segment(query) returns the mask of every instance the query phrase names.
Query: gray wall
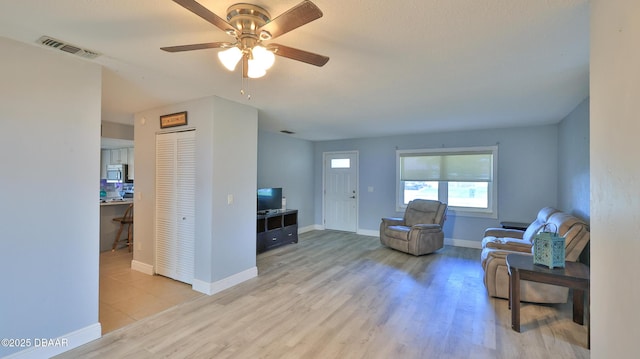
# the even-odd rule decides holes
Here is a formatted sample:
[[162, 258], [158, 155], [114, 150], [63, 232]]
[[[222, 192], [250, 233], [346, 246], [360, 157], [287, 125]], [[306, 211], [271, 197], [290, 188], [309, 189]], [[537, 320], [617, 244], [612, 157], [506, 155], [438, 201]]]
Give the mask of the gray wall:
[[[539, 209], [545, 206], [554, 206], [589, 221], [590, 216], [589, 199], [589, 98], [581, 103], [557, 125], [550, 125], [516, 128], [386, 137], [316, 142], [310, 142], [268, 132], [259, 132], [258, 159], [258, 187], [284, 187], [289, 208], [301, 208], [301, 221], [304, 226], [315, 225], [321, 227], [322, 219], [322, 152], [357, 150], [359, 154], [360, 181], [359, 186], [359, 231], [370, 233], [377, 230], [381, 216], [403, 215], [395, 211], [395, 149], [484, 146], [499, 144], [498, 176], [499, 196], [499, 219], [491, 219], [449, 215], [445, 226], [446, 238], [458, 240], [479, 241], [485, 228], [499, 225], [499, 221], [531, 221]], [[368, 187], [374, 187], [374, 192], [368, 192]]]
[[[212, 266], [211, 277], [213, 283], [245, 271], [255, 269], [257, 276], [256, 259], [256, 205], [257, 169], [258, 111], [253, 107], [214, 97], [213, 138], [213, 155], [210, 165], [213, 170], [212, 182], [208, 184], [212, 189], [213, 195], [211, 220], [212, 224], [212, 241], [211, 256]], [[230, 193], [233, 197], [233, 204], [229, 205], [227, 201]]]
[[[155, 138], [158, 131], [169, 132], [186, 128], [196, 128], [196, 159], [195, 278], [198, 283], [210, 284], [256, 267], [256, 234], [255, 230], [257, 161], [257, 109], [215, 97], [200, 99], [142, 112], [135, 115], [135, 156], [136, 172], [134, 204], [136, 220], [134, 228], [134, 262], [150, 267], [154, 266], [155, 190]], [[182, 111], [188, 111], [188, 126], [163, 130], [159, 128], [159, 116]], [[233, 204], [228, 204], [228, 195], [233, 196]]]
[[559, 149], [558, 156], [559, 160], [558, 177], [559, 182], [558, 201], [558, 209], [569, 212], [587, 221], [590, 219], [590, 209], [589, 205], [590, 195], [589, 189], [590, 185], [589, 164], [589, 99], [587, 98], [572, 111], [559, 125]]
[[299, 228], [307, 227], [314, 225], [314, 192], [313, 142], [297, 139], [290, 136], [262, 131], [258, 131], [258, 188], [267, 187], [282, 187], [288, 209], [298, 209], [298, 216]]
[[[316, 177], [315, 188], [315, 223], [322, 223], [322, 157], [324, 152], [355, 150], [359, 151], [359, 199], [359, 231], [377, 231], [381, 217], [403, 215], [395, 211], [396, 161], [395, 153], [396, 149], [410, 149], [452, 147], [488, 146], [499, 144], [498, 163], [498, 219], [467, 217], [450, 212], [445, 223], [445, 237], [453, 240], [480, 241], [485, 228], [498, 226], [500, 221], [530, 221], [534, 219], [538, 210], [545, 206], [557, 206], [558, 190], [557, 170], [558, 166], [558, 125], [545, 125], [532, 127], [439, 133], [319, 142], [315, 143], [314, 160]], [[368, 192], [369, 185], [374, 188], [374, 192]]]
[[638, 302], [640, 297], [640, 282], [637, 278], [640, 268], [640, 165], [639, 115], [640, 111], [640, 47], [637, 42], [640, 37], [640, 1], [624, 1], [592, 0], [590, 4], [591, 10], [590, 125], [591, 251], [591, 357], [596, 358], [638, 358], [638, 339], [640, 335]]
[[129, 140], [134, 141], [134, 126], [125, 124], [102, 121], [101, 124], [101, 137], [119, 139]]
[[[2, 291], [0, 297], [0, 338], [51, 338], [66, 337], [71, 342], [68, 347], [37, 348], [33, 357], [48, 357], [99, 337], [101, 330], [98, 321], [99, 190], [101, 80], [101, 66], [68, 55], [19, 43], [0, 37], [1, 58], [0, 75], [0, 164], [4, 169], [0, 178], [0, 229], [0, 272], [2, 276]], [[0, 346], [0, 357], [25, 349]]]

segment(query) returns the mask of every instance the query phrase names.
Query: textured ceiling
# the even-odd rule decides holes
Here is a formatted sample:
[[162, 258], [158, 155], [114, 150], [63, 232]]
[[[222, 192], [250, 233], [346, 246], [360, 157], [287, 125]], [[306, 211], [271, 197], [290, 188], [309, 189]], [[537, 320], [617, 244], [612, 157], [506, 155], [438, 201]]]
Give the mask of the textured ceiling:
[[[92, 61], [103, 65], [103, 121], [130, 122], [133, 113], [168, 104], [214, 95], [259, 108], [259, 128], [270, 131], [290, 130], [300, 139], [319, 140], [379, 136], [384, 135], [533, 125], [558, 122], [588, 95], [589, 43], [589, 0], [413, 0], [391, 1], [354, 0], [345, 1], [313, 0], [325, 16], [276, 39], [278, 43], [329, 56], [331, 61], [321, 68], [278, 57], [274, 66], [265, 77], [242, 84], [239, 70], [231, 74], [218, 63], [215, 49], [166, 54], [160, 47], [214, 41], [229, 41], [228, 35], [170, 0], [23, 0], [0, 2], [0, 35], [38, 46], [34, 41], [44, 34], [104, 54]], [[267, 9], [273, 18], [297, 4], [299, 0], [249, 1]], [[234, 0], [201, 0], [201, 4], [222, 17]], [[250, 100], [239, 93], [242, 87], [252, 96]]]

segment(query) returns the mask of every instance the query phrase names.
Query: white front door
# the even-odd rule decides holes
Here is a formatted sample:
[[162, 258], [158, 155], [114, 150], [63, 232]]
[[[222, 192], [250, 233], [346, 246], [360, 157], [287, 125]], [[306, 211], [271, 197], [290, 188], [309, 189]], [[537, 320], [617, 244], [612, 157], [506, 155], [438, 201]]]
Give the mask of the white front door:
[[334, 152], [324, 154], [324, 212], [325, 228], [328, 229], [355, 232], [357, 231], [357, 216], [358, 172], [358, 152]]

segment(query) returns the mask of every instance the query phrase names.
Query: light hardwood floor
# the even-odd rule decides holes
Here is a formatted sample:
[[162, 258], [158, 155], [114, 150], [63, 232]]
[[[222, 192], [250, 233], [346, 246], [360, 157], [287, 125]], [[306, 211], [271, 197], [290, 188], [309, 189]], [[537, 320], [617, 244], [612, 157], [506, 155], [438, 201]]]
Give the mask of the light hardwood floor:
[[128, 252], [125, 247], [114, 252], [108, 251], [100, 253], [99, 304], [99, 320], [101, 324], [103, 335], [114, 330], [118, 329], [182, 303], [205, 295], [192, 290], [190, 285], [160, 276], [150, 276], [131, 269], [132, 253]]
[[570, 303], [556, 306], [523, 304], [521, 314], [522, 334], [510, 329], [510, 314], [506, 300], [488, 298], [482, 282], [482, 269], [479, 262], [479, 250], [447, 246], [434, 254], [416, 257], [382, 247], [377, 238], [332, 231], [315, 231], [301, 235], [299, 243], [282, 247], [259, 255], [257, 261], [259, 276], [215, 295], [197, 298], [112, 332], [95, 341], [63, 354], [59, 358], [182, 358], [186, 357], [203, 358], [588, 358], [586, 327], [573, 323]]

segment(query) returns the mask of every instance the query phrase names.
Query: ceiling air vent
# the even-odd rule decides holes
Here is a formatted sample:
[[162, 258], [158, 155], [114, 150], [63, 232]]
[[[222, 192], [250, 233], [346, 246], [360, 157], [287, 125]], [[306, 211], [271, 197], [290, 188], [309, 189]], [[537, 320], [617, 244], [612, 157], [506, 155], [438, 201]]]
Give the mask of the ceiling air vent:
[[94, 59], [102, 54], [91, 50], [83, 49], [74, 45], [69, 44], [57, 39], [47, 36], [41, 36], [36, 42], [42, 45], [53, 48], [82, 57], [90, 59]]

